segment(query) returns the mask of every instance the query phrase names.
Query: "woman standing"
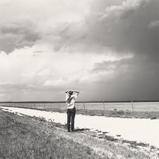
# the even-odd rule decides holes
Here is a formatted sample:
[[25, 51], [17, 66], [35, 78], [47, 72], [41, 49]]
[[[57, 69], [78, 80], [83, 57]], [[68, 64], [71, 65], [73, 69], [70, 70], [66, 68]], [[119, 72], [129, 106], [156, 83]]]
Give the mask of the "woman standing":
[[66, 97], [67, 111], [67, 126], [68, 132], [73, 131], [74, 131], [74, 123], [76, 111], [75, 105], [75, 101], [79, 94], [79, 92], [77, 91], [66, 91], [65, 94], [66, 92]]

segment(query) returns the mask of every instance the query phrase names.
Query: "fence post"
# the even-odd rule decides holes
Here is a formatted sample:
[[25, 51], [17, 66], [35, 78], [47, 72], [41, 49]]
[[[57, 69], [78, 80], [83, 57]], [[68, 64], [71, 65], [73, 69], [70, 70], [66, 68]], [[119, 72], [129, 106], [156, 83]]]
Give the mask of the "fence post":
[[133, 101], [131, 101], [132, 111], [133, 112], [134, 112], [134, 108]]
[[85, 113], [85, 104], [83, 102], [84, 111]]
[[105, 103], [103, 101], [103, 113], [105, 117]]

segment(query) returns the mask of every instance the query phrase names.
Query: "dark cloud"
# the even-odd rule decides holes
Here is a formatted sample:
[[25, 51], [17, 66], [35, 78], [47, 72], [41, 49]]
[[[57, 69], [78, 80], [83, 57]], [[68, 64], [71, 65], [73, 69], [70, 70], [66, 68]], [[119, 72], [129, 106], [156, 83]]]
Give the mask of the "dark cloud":
[[[137, 58], [130, 59], [126, 59], [118, 61], [111, 62], [109, 61], [105, 61], [101, 63], [97, 63], [94, 67], [92, 71], [93, 73], [97, 73], [100, 72], [104, 74], [103, 78], [98, 81], [95, 95], [99, 94], [99, 93], [103, 95], [101, 97], [104, 101], [104, 99], [111, 100], [142, 100], [140, 99], [147, 100], [157, 100], [159, 97], [159, 88], [158, 84], [159, 78], [159, 64], [155, 62], [156, 61], [150, 63], [149, 59], [145, 59], [136, 57]], [[106, 74], [108, 71], [112, 71], [112, 78]]]
[[91, 18], [92, 24], [89, 24], [89, 33], [89, 37], [92, 42], [96, 42], [95, 41], [99, 42], [102, 46], [106, 46], [110, 47], [118, 52], [130, 52], [140, 54], [145, 54], [149, 56], [158, 56], [159, 48], [158, 42], [159, 40], [159, 27], [154, 28], [148, 26], [154, 21], [158, 20], [159, 14], [159, 1], [155, 0], [151, 1], [148, 1], [144, 0], [146, 1], [141, 1], [139, 4], [133, 5], [127, 1], [127, 6], [126, 4], [114, 6], [114, 8], [106, 8], [102, 13], [100, 12], [99, 16], [94, 17], [92, 14]]
[[107, 2], [100, 0], [93, 5], [98, 7], [92, 7], [91, 10], [90, 15], [86, 17], [82, 25], [80, 23], [68, 25], [60, 32], [59, 37], [59, 42], [62, 47], [68, 48], [71, 50], [80, 50], [84, 52], [105, 52], [109, 48], [115, 50], [118, 54], [130, 52], [138, 55], [139, 54], [146, 56], [154, 59], [158, 58], [159, 46], [158, 42], [159, 40], [159, 27], [158, 23], [159, 19], [159, 0], [140, 0], [132, 2], [131, 0], [123, 1], [119, 3], [119, 1]]
[[20, 48], [26, 46], [30, 46], [34, 45], [37, 40], [41, 40], [42, 43], [49, 43], [57, 52], [61, 49], [69, 50], [69, 52], [82, 52], [86, 53], [90, 52], [103, 53], [107, 52], [108, 48], [119, 54], [130, 52], [138, 55], [139, 54], [146, 56], [149, 58], [154, 58], [158, 57], [159, 45], [158, 46], [159, 36], [159, 24], [158, 26], [159, 18], [159, 0], [137, 0], [133, 1], [129, 0], [107, 0], [109, 1], [101, 0], [95, 0], [92, 4], [90, 8], [90, 13], [85, 17], [83, 21], [77, 22], [62, 22], [55, 25], [58, 27], [47, 26], [43, 25], [44, 32], [39, 33], [37, 28], [42, 26], [38, 26], [31, 21], [24, 22], [24, 21], [14, 23], [10, 22], [4, 24], [0, 26], [0, 50], [7, 52], [11, 52], [16, 48]]
[[[85, 40], [87, 39], [86, 43], [88, 48], [99, 44], [101, 48], [108, 47], [112, 49], [119, 55], [126, 53], [133, 53], [135, 58], [129, 59], [125, 59], [118, 61], [110, 62], [112, 61], [105, 61], [101, 63], [97, 63], [94, 67], [92, 71], [93, 73], [104, 72], [106, 75], [96, 84], [94, 96], [95, 98], [98, 94], [102, 94], [101, 98], [111, 100], [126, 100], [155, 99], [159, 99], [159, 88], [158, 84], [159, 78], [159, 66], [158, 62], [159, 58], [159, 43], [159, 1], [157, 0], [142, 0], [135, 4], [128, 0], [127, 3], [120, 4], [110, 7], [111, 6], [100, 7], [91, 14], [87, 19], [87, 26], [89, 31]], [[111, 79], [106, 73], [111, 70], [113, 72], [113, 76]], [[105, 5], [104, 1], [102, 5]], [[99, 49], [98, 53], [101, 51]]]
[[0, 26], [0, 50], [5, 52], [8, 53], [12, 52], [14, 49], [18, 48], [22, 48], [26, 46], [30, 46], [34, 45], [36, 41], [40, 39], [40, 35], [37, 31], [37, 29], [36, 25], [31, 22], [27, 21], [19, 21], [21, 22], [17, 22], [7, 23]]

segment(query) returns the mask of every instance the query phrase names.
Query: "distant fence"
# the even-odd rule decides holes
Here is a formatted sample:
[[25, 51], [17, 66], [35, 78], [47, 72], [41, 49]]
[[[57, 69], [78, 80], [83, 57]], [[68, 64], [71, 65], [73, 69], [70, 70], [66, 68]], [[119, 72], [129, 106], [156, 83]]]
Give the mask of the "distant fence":
[[[102, 102], [96, 103], [98, 102], [92, 103], [86, 103], [82, 102], [84, 103], [76, 103], [76, 108], [84, 112], [91, 111], [99, 111], [103, 113], [107, 112], [108, 111], [112, 111], [137, 112], [154, 112], [159, 111], [159, 102], [118, 102], [110, 103], [106, 102]], [[37, 109], [54, 111], [55, 110], [63, 111], [66, 110], [66, 104], [61, 102], [57, 103], [51, 103], [53, 102], [47, 103], [35, 103], [19, 102], [15, 103], [13, 102], [11, 103], [1, 103], [0, 105], [3, 106], [8, 106], [17, 107], [28, 108]]]
[[96, 110], [109, 111], [107, 110], [112, 111], [132, 111], [130, 112], [139, 111], [149, 111], [147, 112], [152, 111], [150, 112], [155, 111], [159, 111], [159, 102], [131, 102], [123, 103], [125, 102], [121, 103], [106, 103], [102, 102], [104, 103], [77, 103], [77, 108], [87, 110]]

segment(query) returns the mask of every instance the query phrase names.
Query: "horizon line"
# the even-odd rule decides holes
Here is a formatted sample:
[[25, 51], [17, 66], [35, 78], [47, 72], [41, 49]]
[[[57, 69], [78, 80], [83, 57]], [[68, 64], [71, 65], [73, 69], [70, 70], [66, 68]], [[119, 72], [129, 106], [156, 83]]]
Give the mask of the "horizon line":
[[[137, 102], [159, 102], [159, 99], [155, 100], [87, 100], [89, 101], [84, 100], [80, 101], [76, 101], [76, 103], [122, 103]], [[35, 101], [37, 100], [33, 101], [29, 101], [29, 100], [27, 101], [0, 101], [0, 103], [65, 103], [65, 102], [64, 100], [52, 101]]]

